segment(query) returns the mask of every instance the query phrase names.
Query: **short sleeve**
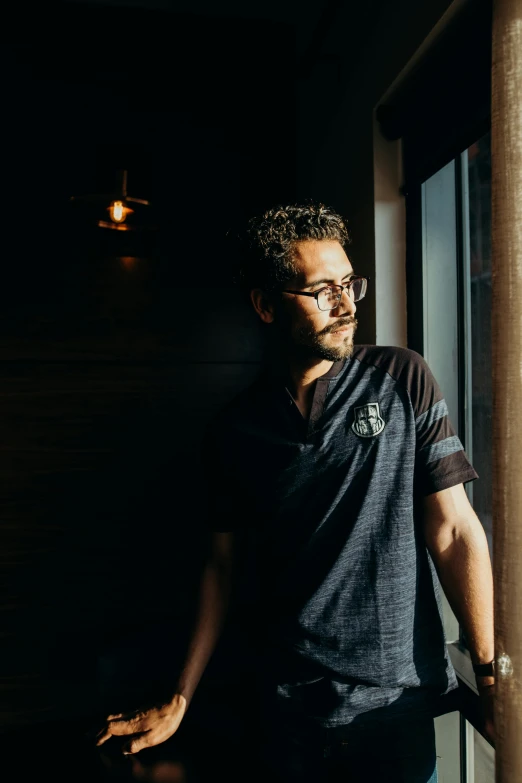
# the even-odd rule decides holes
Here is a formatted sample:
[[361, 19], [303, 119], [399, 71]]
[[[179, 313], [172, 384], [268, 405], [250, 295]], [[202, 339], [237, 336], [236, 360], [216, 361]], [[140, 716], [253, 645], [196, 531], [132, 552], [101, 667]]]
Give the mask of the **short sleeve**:
[[412, 402], [415, 414], [416, 438], [416, 485], [421, 494], [428, 495], [456, 485], [477, 479], [478, 475], [469, 460], [463, 446], [450, 420], [447, 405], [440, 388], [427, 363], [419, 354], [414, 360], [417, 365], [410, 376]]

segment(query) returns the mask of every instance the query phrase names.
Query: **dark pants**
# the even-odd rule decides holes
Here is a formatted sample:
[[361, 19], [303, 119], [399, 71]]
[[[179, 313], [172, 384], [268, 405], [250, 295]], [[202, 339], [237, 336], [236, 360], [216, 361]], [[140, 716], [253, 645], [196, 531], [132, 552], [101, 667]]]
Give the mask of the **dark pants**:
[[378, 723], [371, 727], [356, 725], [313, 731], [300, 731], [279, 725], [271, 725], [263, 736], [258, 780], [270, 783], [437, 783], [434, 722], [432, 718], [421, 718], [416, 720], [399, 719]]

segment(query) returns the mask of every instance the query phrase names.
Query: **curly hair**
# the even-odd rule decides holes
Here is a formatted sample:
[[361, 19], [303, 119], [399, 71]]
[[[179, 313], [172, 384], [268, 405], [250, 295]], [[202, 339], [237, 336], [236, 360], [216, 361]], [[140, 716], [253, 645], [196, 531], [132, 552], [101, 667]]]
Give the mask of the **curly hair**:
[[244, 231], [240, 237], [239, 257], [235, 277], [235, 281], [245, 293], [255, 286], [269, 292], [296, 275], [297, 271], [294, 261], [294, 250], [297, 242], [305, 240], [337, 240], [343, 247], [351, 241], [343, 218], [331, 208], [321, 203], [306, 202], [287, 205], [278, 205], [265, 211], [262, 215], [253, 217], [248, 220]]

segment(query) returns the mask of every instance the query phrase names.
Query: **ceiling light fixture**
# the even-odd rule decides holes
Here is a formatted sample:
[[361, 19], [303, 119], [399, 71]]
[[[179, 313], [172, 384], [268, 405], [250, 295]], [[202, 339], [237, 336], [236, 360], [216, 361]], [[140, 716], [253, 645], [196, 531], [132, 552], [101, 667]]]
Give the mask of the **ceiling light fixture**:
[[126, 222], [127, 216], [131, 214], [135, 211], [128, 203], [147, 206], [151, 203], [147, 200], [128, 195], [127, 190], [127, 170], [119, 170], [117, 177], [117, 185], [114, 193], [98, 194], [88, 194], [80, 196], [72, 196], [70, 201], [102, 202], [106, 204], [106, 210], [108, 211], [110, 220], [99, 219], [96, 224], [100, 227], [123, 231], [136, 230], [139, 226]]

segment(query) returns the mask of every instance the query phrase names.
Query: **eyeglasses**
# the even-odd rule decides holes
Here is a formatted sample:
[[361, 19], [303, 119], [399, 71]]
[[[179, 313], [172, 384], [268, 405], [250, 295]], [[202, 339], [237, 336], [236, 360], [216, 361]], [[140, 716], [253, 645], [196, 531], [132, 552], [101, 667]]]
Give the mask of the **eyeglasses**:
[[339, 307], [343, 292], [346, 290], [350, 298], [353, 302], [357, 302], [364, 298], [367, 289], [368, 277], [355, 276], [345, 285], [330, 285], [313, 292], [307, 292], [291, 290], [284, 290], [281, 292], [316, 298], [318, 309], [324, 311], [331, 310]]

